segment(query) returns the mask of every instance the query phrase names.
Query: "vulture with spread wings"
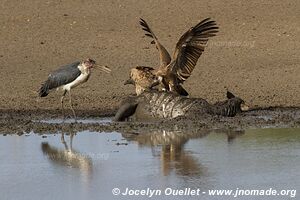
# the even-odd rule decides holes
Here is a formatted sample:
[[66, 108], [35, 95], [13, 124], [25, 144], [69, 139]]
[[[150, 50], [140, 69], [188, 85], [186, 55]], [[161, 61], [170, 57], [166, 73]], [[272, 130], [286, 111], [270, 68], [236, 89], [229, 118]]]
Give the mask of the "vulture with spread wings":
[[[140, 18], [140, 24], [145, 32], [145, 35], [153, 39], [152, 44], [154, 44], [159, 52], [160, 58], [160, 66], [154, 70], [152, 67], [150, 71], [148, 67], [140, 67], [140, 66], [132, 68], [130, 74], [130, 79], [125, 82], [127, 84], [131, 83], [132, 84], [139, 88], [139, 91], [150, 89], [159, 83], [161, 84], [163, 89], [186, 96], [188, 96], [188, 92], [181, 85], [185, 80], [189, 78], [192, 72], [195, 67], [198, 60], [204, 50], [209, 38], [214, 36], [218, 32], [218, 28], [215, 21], [214, 21], [209, 18], [203, 20], [183, 34], [177, 43], [172, 58], [166, 49], [158, 40], [156, 36], [150, 28], [146, 21]], [[153, 76], [149, 76], [149, 72], [153, 74]], [[140, 83], [148, 83], [143, 85]], [[147, 78], [151, 77], [151, 79]]]

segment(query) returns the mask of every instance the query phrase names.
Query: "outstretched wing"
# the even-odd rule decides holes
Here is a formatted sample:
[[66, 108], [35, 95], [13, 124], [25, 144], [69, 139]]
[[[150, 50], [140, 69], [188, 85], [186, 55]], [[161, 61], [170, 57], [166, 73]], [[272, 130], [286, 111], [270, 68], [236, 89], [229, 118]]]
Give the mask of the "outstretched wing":
[[187, 32], [183, 34], [179, 40], [176, 45], [175, 51], [174, 51], [172, 63], [168, 67], [168, 72], [176, 75], [180, 82], [182, 82], [189, 78], [193, 70], [207, 43], [209, 38], [213, 36], [218, 32], [218, 28], [215, 21], [210, 20], [210, 17], [200, 22], [194, 27], [190, 28]]
[[142, 29], [146, 32], [145, 35], [153, 39], [152, 44], [154, 43], [155, 44], [158, 51], [159, 51], [160, 57], [160, 68], [166, 67], [171, 61], [171, 57], [168, 52], [162, 44], [160, 44], [160, 43], [155, 35], [152, 31], [149, 26], [146, 22], [146, 21], [141, 18], [140, 17], [140, 22], [139, 22], [142, 27]]

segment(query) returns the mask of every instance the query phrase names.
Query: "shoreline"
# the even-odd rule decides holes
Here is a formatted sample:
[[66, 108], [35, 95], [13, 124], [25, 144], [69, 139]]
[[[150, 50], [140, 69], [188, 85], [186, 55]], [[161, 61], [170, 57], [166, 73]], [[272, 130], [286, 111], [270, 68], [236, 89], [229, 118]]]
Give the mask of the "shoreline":
[[[4, 135], [9, 134], [15, 134], [22, 135], [28, 133], [47, 134], [55, 134], [60, 132], [73, 133], [86, 130], [98, 132], [111, 132], [115, 131], [120, 132], [142, 132], [154, 130], [182, 131], [225, 130], [243, 130], [253, 128], [300, 128], [300, 107], [290, 107], [288, 108], [280, 107], [274, 108], [265, 108], [255, 109], [245, 112], [239, 114], [234, 117], [208, 116], [197, 116], [190, 118], [180, 117], [168, 120], [160, 120], [153, 122], [118, 122], [96, 123], [51, 123], [41, 122], [38, 120], [61, 119], [61, 117], [56, 115], [54, 111], [45, 110], [33, 111], [16, 111], [5, 112], [0, 109], [0, 134]], [[114, 110], [107, 110], [99, 115], [97, 110], [77, 112], [79, 119], [107, 118], [113, 116]]]

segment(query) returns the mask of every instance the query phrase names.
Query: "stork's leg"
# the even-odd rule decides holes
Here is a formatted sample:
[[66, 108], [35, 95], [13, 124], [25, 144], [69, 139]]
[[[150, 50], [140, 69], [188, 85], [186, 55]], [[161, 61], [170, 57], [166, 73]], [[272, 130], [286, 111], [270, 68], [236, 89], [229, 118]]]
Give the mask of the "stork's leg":
[[73, 115], [76, 122], [76, 117], [77, 119], [75, 111], [73, 108], [72, 102], [72, 98], [70, 90], [69, 91], [69, 96], [70, 100], [69, 98], [70, 102], [70, 106], [73, 113]]
[[63, 117], [64, 120], [65, 118], [64, 105], [63, 103], [64, 101], [65, 96], [67, 91], [65, 90], [61, 98], [61, 105]]
[[61, 141], [65, 147], [66, 150], [68, 150], [68, 147], [64, 137], [64, 133], [62, 131], [61, 136]]
[[72, 151], [73, 138], [75, 133], [71, 133], [70, 136], [70, 151]]

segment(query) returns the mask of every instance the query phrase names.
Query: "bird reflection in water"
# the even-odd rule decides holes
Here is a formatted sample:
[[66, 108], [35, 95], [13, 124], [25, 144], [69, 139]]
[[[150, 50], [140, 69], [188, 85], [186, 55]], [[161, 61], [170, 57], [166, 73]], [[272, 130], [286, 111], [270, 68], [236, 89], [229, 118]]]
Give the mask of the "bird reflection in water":
[[208, 131], [204, 132], [185, 133], [181, 131], [175, 131], [155, 130], [155, 131], [144, 133], [122, 133], [122, 136], [128, 140], [136, 141], [140, 146], [146, 146], [151, 147], [153, 156], [160, 157], [161, 161], [161, 167], [163, 175], [168, 175], [174, 170], [178, 175], [185, 176], [189, 176], [202, 175], [206, 170], [193, 156], [190, 152], [186, 151], [183, 147], [190, 139], [195, 138], [200, 138], [205, 136], [209, 133]]
[[75, 133], [71, 133], [70, 135], [69, 142], [69, 146], [65, 140], [64, 133], [62, 133], [61, 140], [62, 143], [64, 147], [64, 149], [60, 149], [55, 147], [51, 145], [47, 142], [43, 142], [41, 145], [41, 149], [44, 155], [46, 155], [49, 160], [53, 163], [61, 166], [79, 169], [83, 176], [84, 180], [89, 180], [92, 176], [93, 168], [93, 164], [92, 160], [87, 154], [83, 154], [73, 149], [73, 140]]
[[[163, 175], [169, 175], [174, 169], [176, 174], [183, 176], [193, 177], [194, 176], [202, 176], [208, 173], [206, 168], [194, 158], [193, 154], [185, 149], [184, 146], [190, 139], [195, 139], [204, 137], [213, 131], [198, 131], [190, 132], [189, 133], [177, 130], [174, 131], [157, 130], [153, 131], [139, 133], [122, 133], [122, 136], [129, 141], [135, 141], [141, 146], [147, 146], [151, 148], [153, 156], [160, 157], [161, 163], [161, 167]], [[225, 130], [214, 131], [214, 132], [219, 133], [226, 134], [228, 144], [231, 144], [237, 137], [242, 135], [245, 131]]]
[[229, 130], [225, 131], [221, 131], [224, 133], [225, 132], [227, 136], [227, 140], [229, 144], [233, 143], [236, 138], [245, 134], [245, 131], [243, 130]]

